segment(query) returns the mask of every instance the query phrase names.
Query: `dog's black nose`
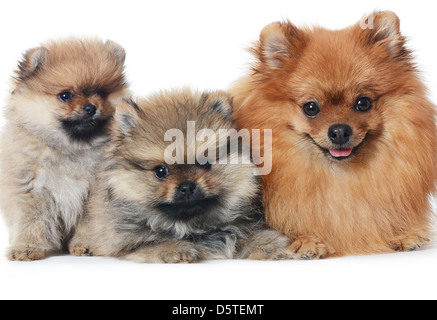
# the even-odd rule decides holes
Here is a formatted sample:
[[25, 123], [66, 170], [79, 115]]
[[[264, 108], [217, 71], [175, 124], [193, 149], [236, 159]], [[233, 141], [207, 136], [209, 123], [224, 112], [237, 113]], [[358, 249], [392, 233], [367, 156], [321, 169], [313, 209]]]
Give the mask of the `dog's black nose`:
[[95, 106], [91, 104], [88, 104], [84, 106], [83, 110], [90, 116], [94, 116], [96, 114], [97, 110], [96, 106]]
[[338, 125], [334, 125], [329, 128], [328, 133], [329, 138], [334, 144], [341, 145], [348, 143], [353, 133], [352, 129], [349, 125], [343, 124], [336, 124]]
[[192, 203], [206, 199], [205, 198], [205, 194], [200, 186], [194, 182], [190, 181], [185, 181], [178, 186], [174, 198], [174, 202], [179, 204]]
[[191, 198], [196, 192], [197, 185], [193, 182], [185, 182], [179, 185], [179, 192], [180, 196], [188, 198]]

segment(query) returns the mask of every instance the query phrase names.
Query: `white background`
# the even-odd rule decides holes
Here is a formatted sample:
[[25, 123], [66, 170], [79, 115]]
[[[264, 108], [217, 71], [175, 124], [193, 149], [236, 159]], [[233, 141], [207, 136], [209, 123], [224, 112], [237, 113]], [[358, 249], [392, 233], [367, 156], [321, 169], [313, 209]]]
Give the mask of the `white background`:
[[[316, 24], [331, 28], [343, 28], [358, 21], [363, 15], [377, 9], [391, 9], [400, 16], [402, 32], [410, 39], [409, 44], [415, 51], [432, 99], [436, 103], [437, 87], [437, 51], [435, 14], [437, 10], [435, 1], [278, 1], [274, 0], [168, 1], [89, 1], [25, 1], [16, 0], [0, 2], [0, 100], [3, 108], [8, 93], [10, 78], [17, 61], [25, 50], [49, 39], [72, 35], [108, 37], [122, 44], [128, 52], [127, 71], [134, 93], [144, 96], [156, 90], [184, 86], [202, 89], [224, 89], [246, 72], [251, 57], [245, 50], [257, 38], [262, 28], [269, 23], [287, 18], [299, 25]], [[196, 265], [140, 265], [108, 258], [82, 258], [60, 256], [33, 263], [8, 262], [5, 257], [8, 241], [7, 230], [0, 219], [0, 299], [26, 298], [55, 299], [322, 299], [380, 299], [437, 298], [437, 248], [435, 244], [417, 252], [311, 261], [263, 262], [229, 261], [208, 262]], [[0, 126], [5, 121], [0, 116]]]

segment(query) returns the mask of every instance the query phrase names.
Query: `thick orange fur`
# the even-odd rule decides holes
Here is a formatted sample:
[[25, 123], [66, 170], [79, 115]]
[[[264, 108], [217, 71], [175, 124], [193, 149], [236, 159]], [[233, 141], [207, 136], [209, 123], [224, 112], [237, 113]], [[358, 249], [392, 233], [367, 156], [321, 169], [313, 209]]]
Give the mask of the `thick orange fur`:
[[[300, 258], [312, 258], [415, 250], [430, 238], [432, 214], [428, 196], [434, 193], [437, 176], [435, 106], [426, 98], [426, 89], [420, 79], [410, 53], [405, 46], [405, 39], [399, 31], [399, 18], [392, 12], [374, 13], [374, 29], [362, 29], [360, 24], [338, 31], [331, 31], [321, 28], [301, 29], [288, 22], [271, 24], [262, 31], [260, 39], [253, 52], [257, 59], [253, 74], [239, 81], [230, 91], [235, 97], [235, 117], [239, 128], [273, 129], [273, 172], [263, 178], [266, 203], [266, 216], [270, 226], [288, 235], [294, 242], [289, 248]], [[324, 153], [316, 144], [329, 149], [328, 127], [337, 123], [346, 123], [354, 129], [353, 146], [364, 143], [349, 161], [335, 161]], [[361, 114], [352, 107], [359, 96], [369, 96], [373, 101], [373, 109]], [[321, 113], [314, 119], [307, 118], [301, 109], [307, 101], [318, 101]]]

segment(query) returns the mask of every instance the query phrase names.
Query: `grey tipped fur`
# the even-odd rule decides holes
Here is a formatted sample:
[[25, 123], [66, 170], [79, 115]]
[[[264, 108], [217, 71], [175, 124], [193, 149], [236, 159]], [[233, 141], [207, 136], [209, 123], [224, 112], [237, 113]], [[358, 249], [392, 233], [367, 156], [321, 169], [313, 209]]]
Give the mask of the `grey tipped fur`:
[[[276, 231], [269, 230], [264, 221], [260, 182], [253, 174], [254, 165], [214, 165], [207, 171], [198, 166], [180, 165], [171, 166], [172, 174], [165, 182], [154, 177], [153, 166], [164, 164], [164, 134], [169, 129], [186, 127], [186, 121], [197, 121], [199, 128], [207, 127], [213, 130], [234, 128], [232, 121], [213, 108], [217, 101], [231, 103], [232, 99], [223, 92], [201, 94], [186, 89], [158, 94], [135, 102], [141, 112], [126, 102], [117, 108], [110, 146], [100, 167], [96, 187], [92, 190], [85, 214], [70, 245], [70, 252], [74, 255], [114, 256], [142, 263], [189, 263], [212, 259], [247, 259], [268, 260], [291, 259], [291, 253], [286, 250], [291, 240]], [[185, 180], [194, 181], [204, 191], [206, 196], [217, 199], [203, 212], [190, 219], [182, 220], [173, 217], [171, 212], [163, 212], [158, 205], [164, 202], [174, 204], [173, 196], [180, 182]], [[125, 116], [129, 116], [129, 135], [126, 136]]]

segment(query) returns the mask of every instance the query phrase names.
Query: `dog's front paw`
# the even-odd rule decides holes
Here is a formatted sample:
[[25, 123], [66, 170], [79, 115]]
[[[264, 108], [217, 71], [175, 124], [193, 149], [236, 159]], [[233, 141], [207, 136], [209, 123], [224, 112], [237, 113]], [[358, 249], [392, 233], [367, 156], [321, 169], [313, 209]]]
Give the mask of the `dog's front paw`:
[[240, 258], [252, 260], [289, 260], [293, 259], [293, 253], [286, 249], [290, 244], [290, 239], [283, 235], [278, 232], [271, 230], [262, 230], [253, 234], [247, 244], [241, 249]]
[[288, 250], [284, 248], [279, 248], [271, 246], [267, 246], [265, 247], [251, 252], [247, 259], [252, 260], [271, 260], [275, 261], [282, 260], [290, 260], [294, 259], [294, 255]]
[[69, 250], [70, 254], [74, 256], [93, 256], [93, 253], [91, 249], [87, 246], [80, 244], [70, 245]]
[[325, 258], [334, 253], [331, 249], [330, 251], [327, 246], [319, 240], [312, 237], [298, 237], [287, 249], [294, 255], [294, 259], [303, 260], [308, 260], [321, 259]]
[[41, 248], [31, 247], [13, 247], [15, 248], [10, 248], [7, 254], [7, 258], [12, 261], [33, 261], [42, 260], [48, 257], [49, 255], [50, 250]]
[[197, 249], [193, 248], [185, 247], [187, 248], [178, 248], [178, 250], [165, 250], [161, 253], [160, 257], [162, 261], [160, 262], [165, 263], [171, 264], [184, 263], [195, 263], [201, 260], [201, 255], [199, 251]]
[[187, 263], [194, 263], [202, 260], [202, 252], [193, 243], [174, 240], [176, 241], [170, 241], [159, 244], [152, 245], [144, 247], [124, 256], [125, 259], [140, 263], [164, 263], [168, 264]]
[[412, 234], [408, 235], [404, 235], [397, 238], [391, 241], [390, 242], [390, 247], [395, 251], [401, 252], [414, 251], [421, 248], [425, 243], [431, 241], [427, 238], [416, 234]]

